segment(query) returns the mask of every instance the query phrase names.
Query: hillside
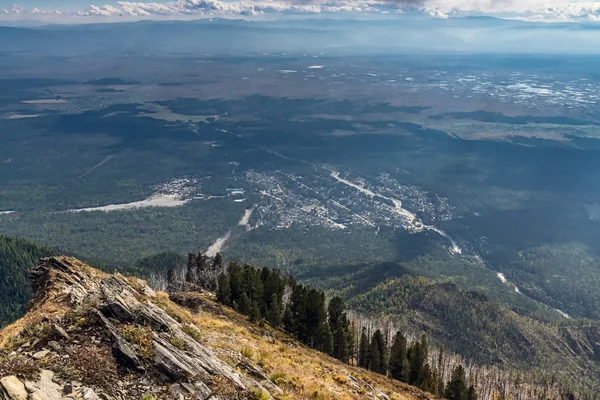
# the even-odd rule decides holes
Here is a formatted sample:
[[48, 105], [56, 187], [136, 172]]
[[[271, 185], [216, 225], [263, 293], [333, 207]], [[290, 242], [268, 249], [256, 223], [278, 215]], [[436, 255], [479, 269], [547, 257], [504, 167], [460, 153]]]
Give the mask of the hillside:
[[346, 365], [306, 347], [278, 330], [250, 324], [245, 317], [217, 304], [207, 292], [171, 294], [172, 298], [185, 305], [187, 309], [170, 300], [168, 295], [153, 290], [138, 278], [126, 278], [119, 274], [110, 275], [94, 269], [76, 259], [67, 257], [50, 257], [30, 271], [34, 296], [27, 315], [0, 332], [0, 399], [36, 399], [279, 399], [427, 399], [432, 397], [414, 388], [374, 373]]
[[28, 276], [28, 268], [36, 264], [39, 258], [54, 254], [53, 250], [23, 239], [14, 238], [0, 235], [0, 276], [11, 278], [0, 280], [0, 327], [22, 316], [25, 311], [25, 306], [31, 297], [31, 293]]
[[[308, 282], [331, 290], [346, 299], [350, 308], [362, 315], [391, 319], [403, 330], [418, 335], [425, 331], [433, 341], [479, 365], [498, 366], [505, 370], [528, 371], [537, 375], [548, 375], [576, 383], [591, 393], [599, 393], [600, 359], [600, 326], [597, 321], [580, 319], [546, 320], [516, 313], [501, 303], [480, 292], [460, 290], [454, 283], [442, 282], [416, 275], [398, 265], [390, 263], [371, 269], [360, 269], [356, 273], [346, 272], [343, 280], [340, 276], [302, 275]], [[557, 371], [556, 365], [562, 366]]]

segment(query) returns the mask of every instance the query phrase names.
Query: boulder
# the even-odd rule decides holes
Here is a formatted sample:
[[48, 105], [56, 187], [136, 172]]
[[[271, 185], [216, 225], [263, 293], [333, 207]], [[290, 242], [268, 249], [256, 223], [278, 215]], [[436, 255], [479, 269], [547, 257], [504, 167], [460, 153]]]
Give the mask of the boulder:
[[28, 394], [24, 384], [16, 376], [12, 375], [11, 376], [7, 376], [0, 379], [0, 384], [2, 385], [3, 393], [4, 399], [11, 400], [27, 400]]

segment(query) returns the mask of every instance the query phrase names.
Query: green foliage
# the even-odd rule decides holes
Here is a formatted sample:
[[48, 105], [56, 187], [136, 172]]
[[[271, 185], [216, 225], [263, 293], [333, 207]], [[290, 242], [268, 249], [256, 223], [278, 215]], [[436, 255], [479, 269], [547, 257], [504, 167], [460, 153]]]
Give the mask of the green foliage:
[[407, 339], [401, 332], [397, 332], [394, 337], [390, 353], [390, 364], [389, 368], [391, 377], [405, 383], [409, 381], [409, 368], [407, 348]]
[[452, 400], [468, 400], [468, 391], [466, 383], [465, 373], [464, 369], [462, 365], [458, 365], [453, 371], [451, 379], [446, 388], [445, 395], [447, 399]]
[[358, 366], [364, 368], [368, 368], [369, 342], [366, 332], [366, 328], [363, 327], [360, 339], [358, 357]]
[[56, 251], [45, 247], [39, 246], [29, 241], [0, 235], [0, 276], [4, 277], [0, 282], [0, 327], [13, 321], [20, 317], [24, 314], [26, 305], [32, 295], [30, 287], [28, 271], [30, 267], [38, 263], [40, 258], [51, 255], [56, 254]]

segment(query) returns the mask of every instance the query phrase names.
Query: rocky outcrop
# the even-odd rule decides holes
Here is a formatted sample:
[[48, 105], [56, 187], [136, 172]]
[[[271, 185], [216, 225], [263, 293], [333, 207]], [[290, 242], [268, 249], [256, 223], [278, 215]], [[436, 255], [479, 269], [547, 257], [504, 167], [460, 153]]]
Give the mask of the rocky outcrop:
[[[12, 368], [15, 372], [0, 378], [0, 400], [118, 399], [228, 399], [245, 398], [249, 390], [259, 390], [269, 398], [269, 391], [254, 376], [256, 372], [245, 368], [247, 375], [241, 373], [217, 357], [211, 350], [191, 336], [183, 320], [168, 307], [177, 307], [164, 296], [159, 296], [140, 279], [128, 279], [118, 274], [108, 275], [95, 270], [75, 259], [67, 257], [53, 257], [45, 259], [31, 271], [32, 286], [35, 292], [30, 313], [50, 307], [62, 310], [38, 326], [23, 326], [19, 335], [12, 339], [13, 348], [5, 351], [8, 362], [0, 370], [0, 375]], [[228, 389], [224, 395], [213, 384], [217, 377], [221, 388], [224, 381]], [[270, 390], [281, 391], [270, 383]]]

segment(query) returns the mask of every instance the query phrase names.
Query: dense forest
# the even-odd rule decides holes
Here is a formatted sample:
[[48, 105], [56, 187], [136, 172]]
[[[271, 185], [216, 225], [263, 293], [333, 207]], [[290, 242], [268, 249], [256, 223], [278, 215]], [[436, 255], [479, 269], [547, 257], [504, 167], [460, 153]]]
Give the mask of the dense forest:
[[299, 283], [292, 277], [282, 274], [279, 270], [266, 267], [257, 269], [247, 264], [240, 265], [235, 261], [226, 265], [219, 253], [214, 259], [199, 253], [188, 255], [188, 262], [183, 270], [168, 269], [165, 285], [168, 291], [205, 290], [214, 291], [219, 302], [244, 314], [253, 322], [260, 324], [267, 323], [286, 332], [308, 346], [332, 356], [345, 363], [356, 365], [418, 387], [437, 396], [453, 400], [474, 400], [478, 398], [478, 390], [483, 390], [483, 398], [509, 399], [512, 395], [542, 398], [572, 398], [593, 399], [593, 393], [578, 390], [566, 382], [562, 383], [553, 378], [523, 374], [516, 376], [483, 367], [479, 367], [439, 348], [431, 350], [427, 334], [412, 340], [403, 331], [395, 329], [393, 324], [385, 324], [376, 319], [357, 318], [351, 315], [342, 298], [337, 296], [328, 299], [325, 292]]
[[0, 235], [0, 275], [3, 279], [0, 279], [0, 327], [22, 316], [25, 311], [25, 307], [31, 296], [31, 292], [28, 273], [29, 268], [37, 263], [39, 258], [50, 255], [55, 254], [55, 251], [45, 247], [40, 246], [30, 241]]
[[[500, 390], [517, 395], [525, 390], [522, 382], [530, 382], [529, 393], [579, 393], [581, 398], [595, 398], [598, 366], [596, 361], [600, 342], [600, 331], [594, 321], [565, 321], [561, 324], [539, 321], [515, 313], [481, 293], [462, 290], [450, 283], [441, 283], [400, 270], [389, 275], [390, 267], [379, 269], [389, 277], [380, 281], [377, 274], [363, 268], [356, 274], [346, 272], [343, 282], [328, 274], [311, 277], [310, 271], [293, 278], [278, 270], [267, 268], [256, 269], [247, 264], [234, 262], [226, 264], [221, 256], [210, 258], [201, 253], [184, 256], [175, 252], [164, 252], [147, 257], [120, 269], [123, 273], [146, 277], [154, 288], [170, 291], [203, 289], [215, 292], [220, 302], [235, 309], [257, 324], [267, 323], [285, 331], [307, 345], [333, 356], [339, 360], [379, 372], [441, 395], [446, 393], [454, 371], [460, 365], [465, 372], [466, 391], [472, 384], [482, 399]], [[0, 324], [4, 325], [22, 316], [31, 294], [27, 274], [28, 268], [40, 258], [58, 252], [24, 240], [0, 236], [0, 270], [4, 276], [14, 277], [1, 283]], [[109, 271], [115, 267], [95, 262], [94, 267]], [[425, 362], [417, 368], [413, 357], [424, 358]], [[352, 287], [364, 288], [357, 294]], [[553, 366], [561, 364], [564, 368], [557, 370]], [[362, 277], [367, 275], [372, 278], [366, 282]], [[414, 368], [412, 376], [407, 368]]]

